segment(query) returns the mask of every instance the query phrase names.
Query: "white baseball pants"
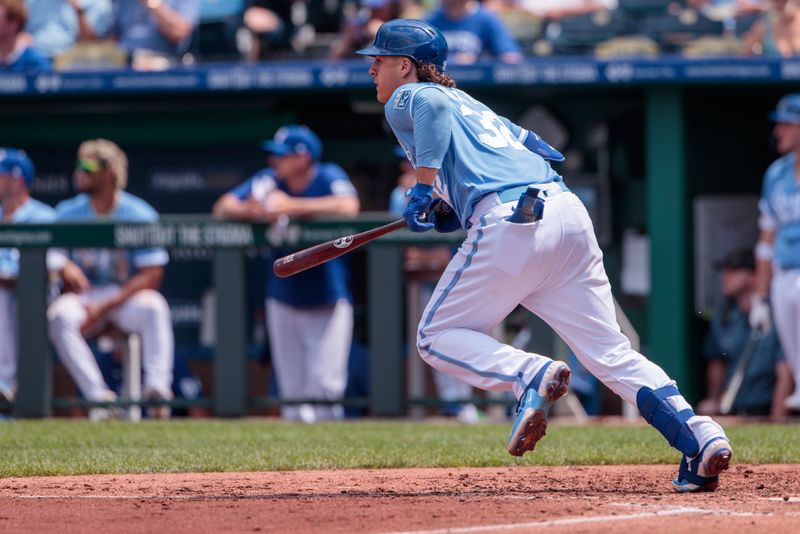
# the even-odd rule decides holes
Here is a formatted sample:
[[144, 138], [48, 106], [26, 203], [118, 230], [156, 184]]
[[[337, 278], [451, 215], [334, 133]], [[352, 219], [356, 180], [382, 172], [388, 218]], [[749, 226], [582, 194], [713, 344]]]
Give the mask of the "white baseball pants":
[[[353, 326], [353, 308], [349, 301], [342, 299], [334, 304], [310, 308], [295, 308], [274, 299], [266, 299], [267, 325], [273, 362], [281, 397], [285, 400], [338, 400], [343, 398], [347, 380], [347, 367], [351, 345]], [[344, 413], [341, 405], [287, 405], [282, 407], [282, 415], [285, 419], [311, 422], [343, 418]]]
[[[159, 292], [152, 290], [142, 290], [133, 295], [121, 305], [109, 313], [106, 323], [99, 326], [95, 335], [111, 324], [124, 332], [137, 334], [141, 337], [142, 355], [142, 365], [144, 372], [144, 389], [154, 389], [171, 399], [174, 357], [174, 343], [170, 312], [167, 302]], [[60, 358], [87, 400], [98, 401], [104, 400], [104, 395], [109, 389], [103, 378], [94, 356], [80, 331], [81, 326], [86, 318], [85, 304], [103, 302], [120, 290], [118, 286], [105, 286], [91, 289], [83, 294], [66, 293], [59, 296], [49, 307], [47, 312], [50, 338]]]
[[[570, 347], [584, 366], [623, 399], [636, 405], [638, 391], [643, 387], [657, 389], [674, 383], [660, 367], [633, 350], [617, 324], [611, 289], [589, 215], [578, 197], [554, 183], [540, 186], [550, 195], [545, 202], [544, 215], [540, 221], [524, 224], [510, 223], [504, 219], [512, 213], [517, 201], [504, 203], [493, 193], [478, 202], [466, 239], [442, 276], [420, 322], [417, 341], [421, 356], [431, 365], [482, 389], [513, 392], [519, 398], [535, 375], [550, 359], [498, 342], [488, 333], [520, 303], [544, 320]], [[688, 423], [700, 444], [721, 433], [722, 429], [708, 418], [695, 416]], [[689, 407], [682, 396], [672, 396], [669, 401], [679, 410]]]
[[788, 363], [791, 369], [795, 383], [795, 390], [800, 389], [800, 269], [788, 270], [774, 269], [771, 290], [771, 296], [775, 326]]
[[16, 390], [17, 359], [17, 318], [15, 290], [10, 288], [0, 287], [0, 382], [11, 388], [12, 390]]

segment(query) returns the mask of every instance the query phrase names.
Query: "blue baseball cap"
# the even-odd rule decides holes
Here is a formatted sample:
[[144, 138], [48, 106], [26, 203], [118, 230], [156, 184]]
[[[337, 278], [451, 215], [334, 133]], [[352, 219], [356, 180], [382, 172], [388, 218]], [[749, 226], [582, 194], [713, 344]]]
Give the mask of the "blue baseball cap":
[[289, 125], [280, 128], [275, 134], [272, 140], [265, 141], [261, 144], [261, 148], [267, 152], [279, 156], [298, 154], [310, 154], [312, 160], [319, 161], [322, 151], [322, 144], [318, 136], [306, 126], [298, 125]]
[[7, 147], [4, 147], [0, 149], [0, 175], [9, 175], [14, 177], [23, 179], [27, 187], [31, 187], [35, 174], [33, 163], [24, 151], [20, 149]]
[[793, 93], [785, 96], [778, 102], [776, 110], [771, 113], [769, 117], [771, 121], [778, 122], [796, 124], [800, 124], [800, 93]]

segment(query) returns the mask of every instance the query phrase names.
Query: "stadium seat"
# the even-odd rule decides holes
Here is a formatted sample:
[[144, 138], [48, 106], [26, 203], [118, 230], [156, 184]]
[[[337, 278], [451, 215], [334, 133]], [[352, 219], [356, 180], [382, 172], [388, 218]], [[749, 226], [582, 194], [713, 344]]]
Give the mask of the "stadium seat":
[[718, 37], [723, 35], [724, 31], [723, 23], [719, 21], [713, 21], [697, 11], [692, 9], [685, 9], [679, 14], [675, 15], [667, 13], [646, 16], [642, 21], [640, 32], [652, 38], [662, 45], [662, 50], [669, 51], [675, 51], [681, 46], [698, 37], [714, 36]]
[[200, 0], [200, 20], [193, 36], [190, 51], [199, 61], [218, 60], [237, 60], [241, 58], [236, 39], [237, 30], [242, 26], [242, 19], [245, 5], [243, 0]]
[[619, 11], [601, 11], [593, 13], [564, 18], [548, 23], [545, 30], [545, 38], [552, 46], [554, 54], [587, 54], [592, 52], [595, 46], [601, 42], [630, 33], [631, 28], [628, 17]]

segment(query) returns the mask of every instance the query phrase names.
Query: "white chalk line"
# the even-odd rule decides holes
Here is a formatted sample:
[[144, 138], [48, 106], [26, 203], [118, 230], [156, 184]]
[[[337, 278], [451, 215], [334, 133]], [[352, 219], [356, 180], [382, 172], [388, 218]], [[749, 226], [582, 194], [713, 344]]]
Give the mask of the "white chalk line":
[[[418, 531], [410, 531], [392, 532], [386, 534], [453, 534], [527, 529], [556, 526], [563, 526], [592, 523], [598, 523], [634, 520], [678, 515], [701, 514], [743, 517], [750, 517], [758, 515], [772, 515], [747, 512], [726, 511], [693, 507], [665, 507], [659, 506], [658, 510], [625, 514], [594, 516], [569, 517], [560, 519], [522, 523], [487, 525]], [[641, 505], [622, 503], [611, 503], [615, 506], [641, 507]]]

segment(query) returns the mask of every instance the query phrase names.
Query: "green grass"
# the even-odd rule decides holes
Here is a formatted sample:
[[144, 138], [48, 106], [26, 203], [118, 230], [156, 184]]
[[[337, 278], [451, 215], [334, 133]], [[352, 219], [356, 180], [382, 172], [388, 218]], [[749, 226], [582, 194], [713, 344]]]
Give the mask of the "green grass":
[[[680, 456], [653, 429], [643, 426], [570, 426], [553, 424], [535, 452], [520, 459], [513, 458], [504, 450], [509, 426], [492, 424], [465, 426], [455, 424], [371, 421], [305, 425], [268, 420], [181, 420], [135, 424], [116, 422], [97, 424], [73, 420], [9, 421], [0, 423], [0, 477], [47, 475], [113, 473], [244, 471], [362, 468], [475, 466], [678, 463]], [[800, 463], [800, 425], [742, 425], [727, 429], [735, 447], [735, 461], [741, 463]]]

